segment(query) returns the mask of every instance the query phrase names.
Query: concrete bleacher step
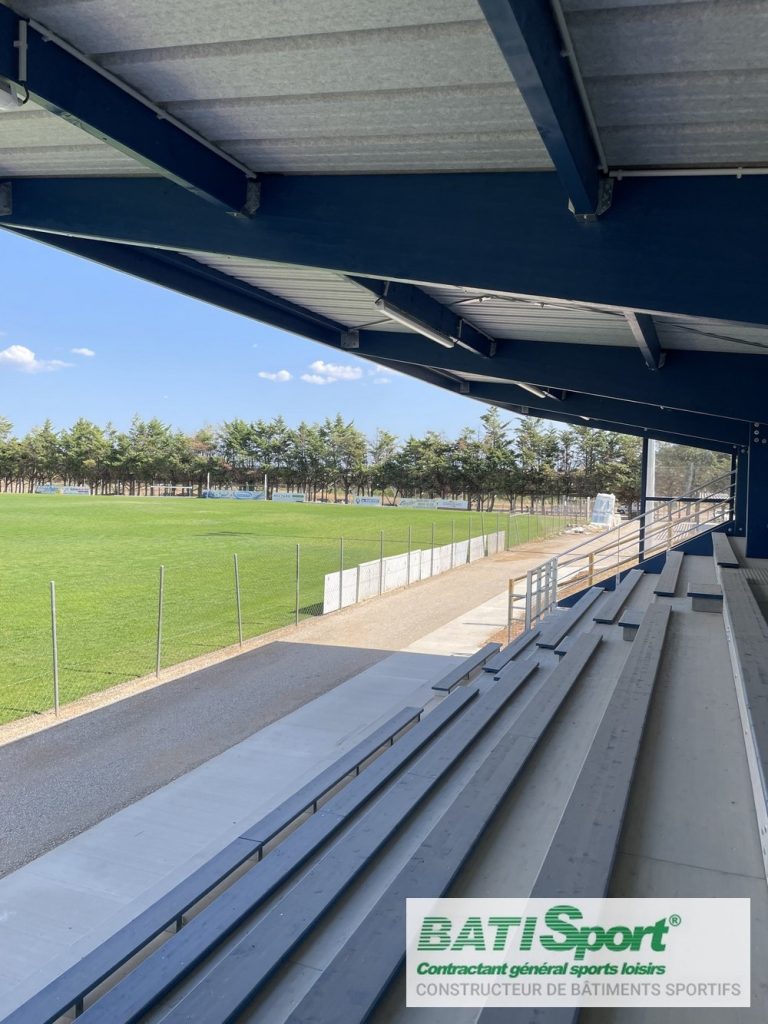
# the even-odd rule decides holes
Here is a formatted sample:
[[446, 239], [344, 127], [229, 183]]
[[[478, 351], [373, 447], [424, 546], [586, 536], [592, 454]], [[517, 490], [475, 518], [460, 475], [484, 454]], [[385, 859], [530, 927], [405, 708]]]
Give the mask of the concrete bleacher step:
[[[322, 897], [351, 884], [354, 876], [345, 874], [348, 858], [356, 859], [363, 849], [369, 851], [356, 867], [359, 872], [382, 845], [395, 825], [398, 808], [402, 815], [411, 812], [489, 722], [539, 667], [537, 662], [525, 662], [507, 683], [500, 683], [480, 695], [475, 685], [456, 691], [322, 807], [179, 932], [83, 1013], [83, 1024], [127, 1024], [154, 1007], [167, 991], [187, 975], [304, 865], [320, 855], [303, 879], [276, 905], [282, 908], [292, 893], [310, 894], [309, 901], [321, 915], [325, 909]], [[396, 776], [400, 777], [323, 857], [319, 850], [331, 839]], [[281, 927], [282, 947], [276, 935], [260, 949], [264, 958], [288, 956], [284, 945], [294, 932]], [[196, 1006], [191, 1018], [201, 1022], [218, 1018], [199, 1016]], [[288, 913], [293, 903], [289, 900], [286, 920], [299, 920]], [[321, 877], [316, 891], [311, 885]]]
[[712, 532], [713, 555], [716, 566], [727, 568], [740, 568], [740, 563], [738, 558], [734, 552], [729, 539], [726, 534], [719, 532]]
[[723, 609], [729, 629], [730, 651], [736, 685], [737, 698], [742, 725], [765, 870], [768, 880], [768, 626], [744, 572], [728, 570], [721, 573]]
[[501, 645], [497, 643], [488, 643], [474, 654], [466, 658], [454, 668], [444, 675], [432, 685], [432, 690], [450, 693], [463, 679], [468, 679], [472, 672], [483, 665], [490, 658], [499, 652]]
[[[421, 805], [518, 691], [538, 669], [538, 661], [520, 663], [515, 674], [485, 691], [380, 798], [374, 807], [354, 824], [251, 929], [244, 933], [237, 944], [163, 1017], [164, 1024], [178, 1024], [192, 1020], [199, 1024], [214, 1024], [231, 1019], [247, 1005], [317, 923], [325, 917], [363, 871]], [[215, 903], [205, 929], [212, 938], [218, 932]], [[252, 870], [254, 874], [268, 865], [269, 856]], [[124, 1021], [123, 1016], [111, 1017], [110, 1024]], [[316, 817], [329, 813], [326, 806]]]
[[503, 668], [525, 650], [537, 639], [541, 632], [541, 627], [535, 627], [526, 631], [505, 647], [486, 661], [483, 667], [484, 671], [492, 673], [496, 679]]
[[593, 587], [586, 593], [570, 608], [562, 609], [548, 620], [544, 621], [541, 634], [536, 643], [539, 648], [554, 650], [568, 633], [577, 625], [579, 621], [599, 598], [606, 593], [602, 587]]
[[[662, 655], [672, 608], [668, 604], [649, 605], [631, 652], [621, 672], [553, 839], [530, 894], [532, 898], [575, 898], [602, 897], [607, 892], [652, 695]], [[532, 1018], [530, 1008], [488, 1008], [480, 1013], [476, 1024], [529, 1024]], [[579, 1008], [554, 1007], [537, 1009], [535, 1019], [542, 1024], [573, 1024], [579, 1016]]]
[[674, 597], [676, 590], [679, 577], [683, 562], [684, 554], [678, 551], [667, 551], [664, 567], [653, 593], [658, 596], [669, 597]]
[[[422, 709], [411, 706], [398, 712], [270, 812], [261, 818], [167, 893], [4, 1019], [3, 1024], [51, 1024], [71, 1007], [81, 1004], [84, 997], [224, 881], [249, 859], [259, 856], [263, 845], [275, 837], [409, 725], [418, 721]], [[370, 798], [409, 757], [414, 755], [477, 696], [477, 687], [452, 695], [388, 749], [355, 780], [358, 794]]]
[[600, 624], [612, 624], [644, 574], [642, 570], [632, 569], [624, 578], [598, 612], [593, 615], [593, 620]]
[[[534, 750], [543, 739], [552, 720], [591, 659], [601, 641], [600, 634], [584, 634], [575, 640], [569, 659], [557, 666], [481, 764], [421, 845], [289, 1017], [284, 1024], [313, 1024], [340, 1019], [337, 1009], [342, 1005], [344, 1024], [363, 1024], [372, 1012], [404, 958], [405, 902], [407, 897], [435, 897], [445, 894], [504, 799], [516, 782]], [[353, 987], [348, 983], [351, 977], [356, 979]]]

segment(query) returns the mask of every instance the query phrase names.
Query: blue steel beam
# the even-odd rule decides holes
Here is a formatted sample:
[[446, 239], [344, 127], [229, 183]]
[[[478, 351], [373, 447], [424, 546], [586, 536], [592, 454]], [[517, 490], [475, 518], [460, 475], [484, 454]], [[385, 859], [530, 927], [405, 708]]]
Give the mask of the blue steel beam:
[[665, 433], [695, 438], [706, 443], [711, 441], [732, 445], [746, 445], [749, 435], [749, 424], [744, 421], [684, 412], [669, 409], [571, 392], [561, 401], [541, 399], [528, 393], [512, 384], [477, 382], [471, 381], [469, 389], [470, 396], [492, 403], [499, 401], [527, 406], [546, 418], [559, 411], [589, 424], [595, 419], [616, 424], [616, 429], [627, 426], [658, 430]]
[[309, 339], [338, 347], [346, 331], [344, 326], [271, 293], [196, 262], [191, 258], [175, 253], [77, 238], [39, 234], [20, 230], [13, 233], [42, 243], [227, 310]]
[[599, 157], [569, 63], [563, 54], [563, 42], [550, 3], [527, 0], [479, 0], [479, 4], [559, 176], [576, 215], [594, 217], [600, 210], [601, 199], [612, 183], [600, 173]]
[[[524, 416], [529, 416], [567, 425], [584, 427], [640, 437], [645, 437], [664, 442], [732, 454], [735, 445], [729, 441], [682, 434], [674, 430], [666, 430], [634, 423], [630, 414], [622, 413], [623, 422], [605, 418], [598, 413], [597, 407], [593, 410], [596, 414], [586, 422], [583, 416], [568, 412], [567, 403], [554, 402], [545, 408], [540, 400], [535, 400], [533, 405], [529, 404], [530, 396], [520, 389], [515, 389], [522, 400], [518, 403], [514, 402], [512, 391], [503, 399], [500, 391], [496, 397], [484, 397], [478, 392], [476, 383], [471, 381], [466, 391], [459, 381], [422, 367], [411, 366], [406, 369], [391, 360], [379, 359], [379, 363], [449, 391], [465, 395], [469, 398]], [[643, 413], [638, 413], [636, 418], [640, 419]]]
[[12, 212], [0, 218], [0, 225], [180, 250], [198, 250], [328, 269], [343, 273], [415, 282], [428, 282], [612, 307], [768, 325], [768, 295], [764, 280], [765, 239], [768, 235], [768, 177], [627, 179], [608, 213], [594, 224], [578, 224], [558, 200], [561, 188], [555, 173], [492, 174], [263, 177], [260, 215], [251, 219], [231, 217], [166, 182], [146, 179], [16, 179], [11, 186]]
[[719, 352], [667, 351], [664, 373], [652, 374], [643, 373], [635, 348], [499, 339], [491, 369], [468, 352], [458, 349], [445, 349], [417, 337], [370, 330], [360, 332], [360, 354], [376, 360], [386, 358], [397, 363], [422, 365], [453, 374], [476, 373], [514, 381], [523, 381], [543, 388], [577, 392], [668, 409], [745, 421], [768, 422], [768, 357], [756, 355], [733, 355]]
[[15, 86], [38, 105], [137, 161], [140, 165], [230, 212], [252, 213], [258, 203], [255, 179], [244, 167], [184, 129], [148, 101], [83, 56], [5, 6], [0, 4], [0, 79]]
[[[264, 290], [240, 281], [180, 254], [73, 238], [16, 231], [18, 235], [40, 241], [59, 249], [233, 312], [339, 349], [350, 334], [345, 326]], [[639, 434], [651, 431], [649, 435], [661, 440], [675, 439], [675, 443], [703, 446], [718, 443], [726, 446], [745, 442], [749, 429], [739, 421], [676, 413], [632, 402], [622, 402], [570, 392], [561, 400], [538, 399], [512, 384], [465, 382], [449, 370], [440, 371], [417, 363], [407, 364], [383, 357], [373, 360], [431, 384], [493, 404], [517, 403], [531, 408], [532, 414], [582, 426], [586, 416], [589, 426]], [[396, 339], [398, 346], [423, 343], [418, 335], [377, 333], [372, 337]], [[369, 333], [351, 334], [356, 343], [362, 336], [364, 348], [356, 353], [365, 358]], [[433, 351], [437, 346], [427, 342]]]
[[634, 311], [625, 311], [625, 317], [645, 362], [649, 369], [658, 370], [663, 364], [665, 356], [663, 352], [652, 316], [648, 314], [638, 313]]

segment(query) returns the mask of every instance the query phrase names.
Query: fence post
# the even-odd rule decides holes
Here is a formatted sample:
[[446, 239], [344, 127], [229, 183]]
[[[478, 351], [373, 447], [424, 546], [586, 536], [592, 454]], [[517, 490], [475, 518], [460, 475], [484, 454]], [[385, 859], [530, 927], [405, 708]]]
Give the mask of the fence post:
[[481, 509], [480, 516], [481, 535], [482, 541], [482, 556], [487, 558], [487, 545], [484, 527], [484, 514]]
[[156, 657], [156, 677], [160, 675], [162, 648], [163, 622], [164, 586], [164, 565], [160, 565], [159, 578], [158, 603], [157, 632]]
[[379, 595], [383, 594], [383, 571], [384, 549], [384, 531], [380, 530], [380, 557], [379, 580]]
[[499, 539], [501, 531], [500, 528], [500, 513], [497, 512], [496, 521], [496, 527], [497, 525], [496, 534], [496, 553], [498, 553], [500, 549], [500, 541]]
[[467, 558], [466, 560], [468, 564], [471, 560], [471, 542], [472, 538], [471, 517], [471, 509], [468, 514], [468, 540]]
[[237, 619], [239, 644], [242, 646], [243, 640], [240, 586], [239, 573], [238, 554], [233, 554], [234, 566], [234, 573], [236, 600]]
[[431, 546], [430, 569], [430, 577], [434, 576], [434, 559], [435, 537], [435, 524], [436, 523], [432, 522], [431, 527]]
[[295, 582], [295, 625], [298, 625], [299, 621], [300, 597], [300, 544], [297, 543], [296, 548], [296, 559]]
[[511, 642], [511, 638], [512, 622], [514, 610], [514, 603], [515, 581], [514, 579], [509, 579], [508, 602], [507, 645]]
[[450, 568], [453, 569], [455, 561], [455, 520], [456, 519], [452, 518], [451, 523], [451, 547]]
[[409, 523], [408, 530], [407, 562], [407, 581], [406, 585], [410, 585], [411, 579], [411, 560], [412, 538], [412, 527]]
[[344, 542], [343, 535], [340, 539], [340, 547], [339, 578], [339, 610], [342, 610], [343, 598], [343, 582], [344, 560]]
[[59, 673], [58, 650], [57, 625], [56, 603], [55, 590], [55, 582], [50, 580], [51, 625], [52, 635], [53, 688], [54, 710], [55, 715], [58, 716], [59, 710]]

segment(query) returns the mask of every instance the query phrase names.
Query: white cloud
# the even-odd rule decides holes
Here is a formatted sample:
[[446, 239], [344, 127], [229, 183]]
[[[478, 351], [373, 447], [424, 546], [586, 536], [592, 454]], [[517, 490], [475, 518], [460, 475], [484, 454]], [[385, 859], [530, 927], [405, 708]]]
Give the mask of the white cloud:
[[260, 378], [276, 382], [286, 382], [292, 380], [292, 375], [289, 371], [282, 369], [276, 372], [259, 371], [258, 375]]
[[301, 375], [301, 380], [307, 383], [317, 385], [323, 385], [327, 383], [331, 383], [333, 379], [324, 377], [316, 374], [308, 374], [306, 373]]
[[375, 364], [374, 368], [369, 371], [369, 375], [381, 375], [390, 376], [395, 375], [397, 371], [391, 368]]
[[73, 365], [59, 360], [44, 360], [38, 359], [33, 351], [22, 345], [12, 345], [0, 351], [0, 367], [4, 366], [24, 372], [29, 373], [49, 372], [58, 370]]
[[357, 366], [327, 363], [322, 360], [316, 360], [309, 367], [313, 372], [326, 378], [326, 382], [337, 381], [352, 381], [360, 379], [363, 375], [363, 369]]
[[77, 347], [70, 350], [72, 354], [79, 355], [85, 357], [94, 357], [96, 353], [92, 349], [85, 347]]
[[391, 382], [390, 378], [386, 376], [375, 376], [373, 382], [376, 385], [389, 385]]

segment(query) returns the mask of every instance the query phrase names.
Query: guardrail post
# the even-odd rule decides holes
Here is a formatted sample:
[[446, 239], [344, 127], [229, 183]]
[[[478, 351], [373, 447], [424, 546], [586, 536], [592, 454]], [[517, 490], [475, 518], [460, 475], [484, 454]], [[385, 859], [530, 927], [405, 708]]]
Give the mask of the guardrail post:
[[51, 629], [52, 633], [52, 657], [53, 679], [53, 693], [54, 713], [58, 717], [59, 709], [59, 667], [58, 652], [57, 621], [55, 587], [55, 582], [50, 580]]
[[672, 517], [672, 512], [671, 503], [668, 503], [667, 508], [667, 549], [671, 549], [673, 536]]
[[159, 575], [158, 604], [157, 627], [156, 658], [156, 677], [160, 675], [162, 651], [163, 629], [164, 584], [164, 565], [160, 565]]
[[344, 561], [344, 542], [343, 535], [340, 539], [340, 551], [339, 558], [340, 556], [339, 571], [339, 602], [338, 607], [340, 611], [343, 604], [343, 583]]
[[300, 544], [296, 544], [296, 551], [295, 578], [295, 624], [298, 625], [299, 621], [300, 599]]
[[243, 642], [242, 617], [241, 610], [241, 599], [239, 573], [238, 554], [233, 554], [234, 566], [234, 574], [237, 618], [239, 645], [242, 646]]
[[525, 617], [525, 630], [527, 631], [531, 629], [532, 615], [532, 570], [528, 570], [526, 577]]
[[379, 580], [379, 597], [383, 592], [383, 572], [384, 550], [384, 531], [380, 530], [380, 557]]
[[511, 643], [511, 633], [514, 610], [514, 603], [515, 585], [516, 581], [513, 579], [509, 579], [508, 600], [508, 612], [507, 635], [507, 644]]

